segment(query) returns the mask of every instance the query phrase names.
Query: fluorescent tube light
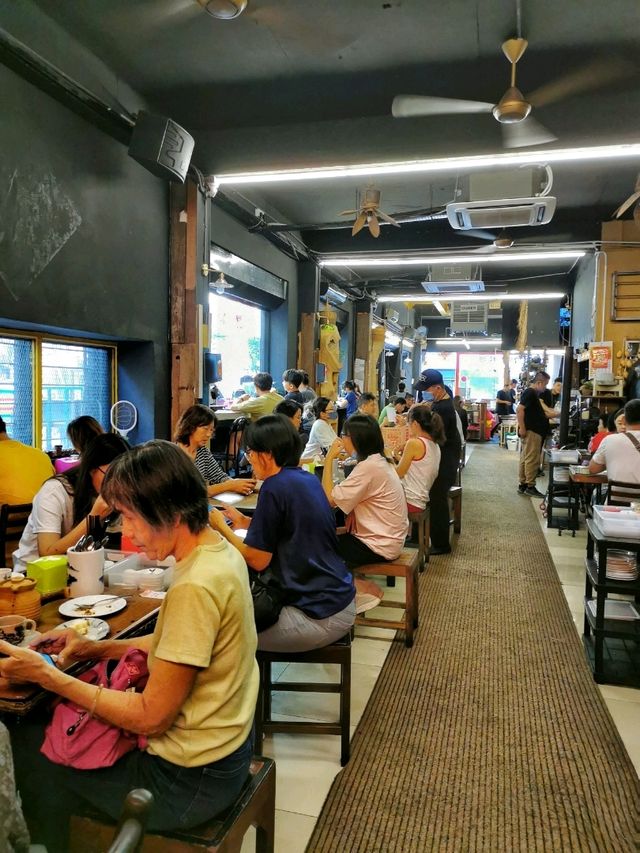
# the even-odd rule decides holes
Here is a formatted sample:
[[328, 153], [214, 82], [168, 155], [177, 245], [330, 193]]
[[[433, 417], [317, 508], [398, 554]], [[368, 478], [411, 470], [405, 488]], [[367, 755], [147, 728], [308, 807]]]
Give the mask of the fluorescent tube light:
[[[518, 293], [453, 295], [445, 297], [447, 302], [466, 302], [471, 303], [500, 301], [547, 300], [560, 299], [566, 296], [565, 292], [557, 291], [542, 293], [534, 293], [526, 292]], [[378, 302], [409, 302], [417, 304], [432, 303], [437, 302], [437, 297], [433, 296], [406, 294], [376, 296]]]
[[448, 338], [444, 339], [439, 339], [435, 341], [436, 346], [455, 345], [459, 345], [464, 346], [468, 349], [475, 346], [491, 346], [499, 349], [502, 345], [502, 339], [482, 338], [483, 339], [461, 338]]
[[403, 348], [413, 349], [414, 345], [414, 340], [404, 339], [403, 342]]
[[513, 252], [503, 251], [485, 255], [472, 253], [455, 255], [425, 255], [413, 257], [366, 257], [362, 256], [340, 257], [331, 257], [323, 259], [318, 262], [320, 267], [373, 267], [418, 266], [426, 267], [436, 264], [444, 264], [451, 265], [468, 263], [481, 264], [506, 263], [541, 260], [575, 260], [582, 257], [587, 253], [583, 250], [550, 250], [534, 252]]
[[448, 312], [446, 311], [444, 306], [440, 300], [434, 299], [433, 304], [436, 309], [440, 315], [444, 316], [448, 316]]
[[464, 170], [474, 170], [499, 166], [503, 167], [612, 159], [636, 158], [640, 157], [640, 143], [630, 143], [570, 148], [550, 149], [539, 151], [505, 152], [492, 154], [437, 158], [433, 159], [303, 168], [299, 169], [225, 174], [213, 177], [214, 186], [306, 181], [311, 180], [329, 180], [339, 178], [368, 177], [380, 175], [408, 174]]

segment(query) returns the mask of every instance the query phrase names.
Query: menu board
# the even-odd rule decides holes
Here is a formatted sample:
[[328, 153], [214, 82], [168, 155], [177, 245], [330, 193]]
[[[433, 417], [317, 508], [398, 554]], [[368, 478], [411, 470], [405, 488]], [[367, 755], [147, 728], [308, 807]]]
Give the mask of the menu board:
[[382, 427], [382, 432], [385, 449], [391, 452], [404, 446], [409, 437], [408, 428], [405, 424], [404, 426]]

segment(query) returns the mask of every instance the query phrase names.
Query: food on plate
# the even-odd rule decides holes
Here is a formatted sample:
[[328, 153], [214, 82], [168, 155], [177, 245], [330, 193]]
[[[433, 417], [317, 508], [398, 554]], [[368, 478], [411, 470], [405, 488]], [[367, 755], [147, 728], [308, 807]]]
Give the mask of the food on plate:
[[70, 626], [74, 631], [80, 635], [85, 635], [89, 632], [90, 626], [90, 622], [86, 619], [78, 619], [73, 622]]

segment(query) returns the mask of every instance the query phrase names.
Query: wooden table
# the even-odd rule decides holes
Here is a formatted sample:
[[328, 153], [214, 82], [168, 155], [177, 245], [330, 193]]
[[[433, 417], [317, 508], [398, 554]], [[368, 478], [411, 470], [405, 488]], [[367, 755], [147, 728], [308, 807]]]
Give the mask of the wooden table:
[[[224, 492], [209, 498], [209, 503], [217, 508], [221, 509], [232, 507], [240, 511], [250, 515], [255, 512], [258, 498], [258, 492], [253, 492], [248, 495], [243, 496], [238, 493], [228, 492]], [[231, 498], [229, 501], [225, 498]]]
[[569, 491], [570, 501], [572, 501], [575, 493], [578, 501], [581, 490], [584, 494], [585, 516], [589, 519], [592, 515], [590, 507], [591, 495], [594, 488], [596, 492], [596, 501], [598, 504], [602, 503], [602, 496], [601, 487], [608, 482], [607, 474], [603, 472], [598, 474], [573, 472], [570, 465], [569, 477], [570, 487]]
[[[157, 599], [146, 598], [136, 595], [129, 602], [124, 610], [105, 619], [110, 625], [110, 637], [123, 639], [143, 635], [152, 632], [161, 602]], [[23, 716], [30, 712], [33, 708], [52, 695], [38, 685], [28, 684], [13, 684], [0, 677], [0, 712], [19, 716]], [[59, 614], [58, 609], [64, 599], [59, 599], [47, 603], [43, 607], [37, 625], [39, 631], [43, 632], [53, 629], [69, 618]], [[86, 664], [76, 664], [71, 669], [71, 673], [86, 668]]]

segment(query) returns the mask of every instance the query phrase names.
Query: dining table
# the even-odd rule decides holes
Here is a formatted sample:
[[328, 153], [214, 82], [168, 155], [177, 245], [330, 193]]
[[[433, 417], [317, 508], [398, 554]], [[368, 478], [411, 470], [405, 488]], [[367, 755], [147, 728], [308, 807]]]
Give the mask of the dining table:
[[[109, 639], [131, 639], [151, 633], [154, 628], [161, 602], [157, 597], [147, 597], [136, 593], [129, 599], [125, 608], [109, 617], [101, 617], [108, 621], [110, 630]], [[14, 683], [0, 676], [0, 715], [23, 717], [48, 699], [54, 698], [52, 694], [36, 684]], [[70, 599], [59, 597], [44, 604], [37, 622], [37, 629], [41, 634], [54, 629], [70, 618], [59, 613], [60, 604]], [[68, 670], [72, 674], [77, 674], [90, 666], [91, 662], [71, 664]]]
[[254, 491], [247, 495], [241, 495], [240, 493], [228, 491], [230, 492], [222, 492], [209, 498], [210, 505], [216, 508], [221, 509], [232, 507], [248, 515], [252, 515], [256, 509], [258, 497], [258, 491]]

